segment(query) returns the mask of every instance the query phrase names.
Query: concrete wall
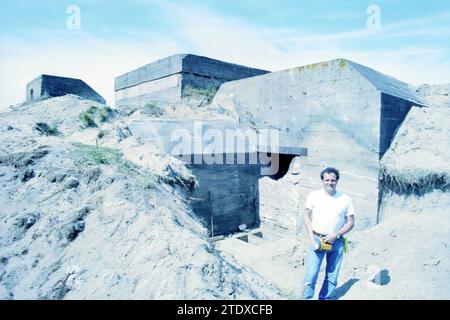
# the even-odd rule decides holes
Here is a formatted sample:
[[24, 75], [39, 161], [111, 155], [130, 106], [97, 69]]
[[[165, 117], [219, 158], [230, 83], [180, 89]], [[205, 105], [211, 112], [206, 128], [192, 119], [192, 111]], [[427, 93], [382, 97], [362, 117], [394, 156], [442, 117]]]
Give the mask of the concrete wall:
[[[46, 98], [62, 96], [68, 94], [72, 94], [80, 96], [82, 98], [105, 104], [106, 102], [104, 98], [103, 98], [88, 85], [83, 80], [56, 76], [42, 75], [27, 84], [27, 102], [38, 99], [46, 99]], [[31, 89], [33, 89], [33, 99], [31, 99]], [[39, 92], [39, 94], [35, 93]]]
[[144, 82], [134, 86], [125, 89], [117, 90], [115, 94], [116, 106], [127, 105], [131, 106], [142, 107], [150, 103], [159, 106], [164, 106], [168, 103], [174, 103], [180, 100], [182, 83], [182, 74], [175, 74], [170, 76], [148, 82]]
[[115, 78], [115, 82], [114, 87], [115, 91], [125, 89], [142, 83], [151, 81], [163, 78], [174, 74], [181, 73], [182, 69], [182, 60], [184, 55], [179, 54], [161, 59], [156, 61], [134, 70], [126, 73]]
[[179, 101], [183, 95], [185, 89], [190, 87], [206, 89], [212, 88], [216, 89], [223, 83], [229, 81], [266, 73], [268, 71], [256, 69], [199, 56], [188, 54], [178, 54], [154, 62], [115, 78], [116, 106], [124, 105], [143, 106], [148, 103], [152, 103], [163, 107], [166, 105]]
[[211, 215], [213, 216], [214, 236], [219, 235], [226, 234], [238, 231], [238, 226], [244, 223], [249, 227], [258, 226], [259, 222], [259, 215], [257, 203], [259, 196], [258, 186], [259, 166], [255, 165], [187, 165], [198, 178], [199, 182], [198, 187], [190, 196], [192, 200], [192, 207], [194, 212], [211, 232]]
[[313, 126], [318, 121], [329, 121], [346, 133], [367, 149], [377, 153], [379, 145], [379, 116], [380, 94], [367, 80], [351, 69], [346, 60], [336, 60], [330, 62], [296, 68], [223, 84], [213, 102], [231, 110], [239, 116], [241, 123], [260, 127], [280, 129], [280, 138], [285, 144], [298, 145], [300, 139], [308, 135], [309, 127]]
[[26, 101], [29, 102], [36, 101], [42, 99], [41, 91], [42, 85], [42, 77], [38, 77], [30, 82], [26, 85]]
[[205, 77], [219, 79], [223, 80], [223, 82], [241, 79], [263, 74], [268, 73], [268, 71], [244, 66], [196, 55], [188, 54], [184, 56], [182, 63], [182, 72], [187, 73], [204, 76]]
[[401, 124], [405, 118], [412, 106], [417, 104], [403, 99], [386, 94], [382, 93], [381, 98], [381, 108], [380, 131], [380, 160], [384, 154], [389, 147], [394, 137], [395, 133], [397, 129]]
[[[309, 192], [322, 188], [319, 172], [326, 166], [332, 166], [338, 168], [341, 173], [341, 178], [338, 184], [338, 190], [347, 193], [352, 199], [357, 212], [357, 228], [364, 228], [375, 224], [377, 220], [378, 178], [378, 154], [367, 151], [330, 124], [323, 122], [311, 127], [311, 133], [302, 141], [302, 145], [308, 146], [308, 157], [295, 157], [298, 168], [294, 169], [298, 174], [292, 175], [289, 171], [285, 177], [277, 181], [266, 178], [260, 180], [260, 209], [261, 219], [274, 221], [278, 225], [295, 232], [303, 228], [302, 219], [296, 216], [304, 214], [304, 203]], [[281, 218], [273, 217], [275, 211]], [[300, 220], [300, 224], [292, 223]]]
[[268, 177], [264, 177], [259, 180], [259, 211], [261, 222], [266, 226], [270, 226], [278, 233], [283, 233], [296, 234], [302, 227], [303, 219], [300, 219], [300, 186], [299, 182], [300, 174], [300, 157], [295, 157], [292, 161], [288, 171], [281, 179], [275, 180]]

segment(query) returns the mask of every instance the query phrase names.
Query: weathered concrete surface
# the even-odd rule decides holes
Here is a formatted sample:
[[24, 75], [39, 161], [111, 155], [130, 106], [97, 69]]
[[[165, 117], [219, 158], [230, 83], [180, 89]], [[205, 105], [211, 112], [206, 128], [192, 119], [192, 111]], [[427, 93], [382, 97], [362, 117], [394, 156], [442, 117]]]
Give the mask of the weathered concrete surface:
[[[143, 119], [134, 121], [128, 126], [135, 136], [151, 143], [156, 146], [162, 151], [173, 156], [180, 156], [197, 154], [202, 155], [207, 154], [210, 149], [209, 147], [217, 138], [217, 144], [214, 150], [216, 154], [224, 154], [228, 153], [235, 154], [255, 153], [257, 149], [256, 145], [250, 144], [245, 137], [245, 133], [241, 133], [235, 122], [230, 120], [206, 120], [184, 119]], [[235, 138], [232, 143], [225, 144], [227, 132]], [[191, 159], [188, 156], [186, 160]]]
[[257, 204], [259, 198], [258, 181], [260, 174], [260, 165], [199, 165], [193, 164], [187, 166], [197, 178], [199, 182], [199, 186], [191, 192], [190, 196], [192, 208], [195, 213], [200, 219], [204, 225], [208, 227], [211, 236], [233, 233], [239, 231], [238, 226], [245, 223], [247, 227], [257, 227], [259, 224], [259, 212]]
[[222, 83], [233, 80], [241, 79], [269, 72], [264, 70], [256, 69], [191, 54], [178, 54], [154, 62], [115, 78], [116, 106], [125, 105], [142, 106], [148, 103], [152, 103], [158, 105], [162, 105], [179, 101], [188, 88], [195, 88], [216, 90]]
[[[272, 73], [222, 84], [212, 103], [230, 111], [243, 126], [261, 129], [266, 128], [279, 129], [280, 141], [287, 145], [304, 147], [308, 149], [308, 157], [300, 158], [299, 197], [303, 204], [309, 191], [321, 187], [319, 172], [325, 166], [335, 166], [343, 173], [338, 187], [351, 196], [358, 214], [357, 227], [364, 228], [375, 224], [378, 210], [378, 190], [379, 160], [389, 145], [395, 131], [412, 105], [423, 105], [421, 99], [407, 84], [360, 65], [344, 59], [330, 61]], [[292, 209], [292, 215], [298, 214], [298, 209]]]
[[[256, 132], [249, 128], [244, 128], [234, 121], [221, 119], [217, 120], [175, 119], [153, 119], [134, 120], [129, 127], [133, 135], [153, 144], [160, 150], [173, 156], [208, 155], [232, 154], [230, 155], [243, 154], [270, 153], [285, 154], [296, 156], [307, 156], [307, 149], [305, 148], [286, 145], [270, 136], [258, 136]], [[225, 156], [222, 162], [228, 162]], [[191, 157], [186, 157], [187, 162]], [[218, 157], [215, 161], [219, 161]]]
[[140, 83], [125, 89], [117, 90], [115, 94], [116, 104], [118, 106], [122, 105], [137, 106], [143, 106], [147, 103], [152, 103], [156, 105], [163, 105], [169, 103], [174, 103], [180, 100], [181, 92], [182, 78], [182, 74], [175, 74], [169, 76], [150, 81]]
[[26, 101], [30, 102], [53, 97], [63, 96], [69, 94], [79, 95], [82, 98], [95, 101], [106, 105], [106, 100], [102, 97], [94, 90], [82, 80], [78, 79], [57, 76], [47, 75], [44, 74], [39, 76], [27, 84], [26, 93]]
[[[263, 168], [270, 166], [267, 162], [268, 158], [267, 152], [279, 152], [269, 159], [281, 159], [277, 164], [281, 175], [288, 169], [289, 163], [285, 164], [283, 159], [287, 156], [284, 152], [289, 152], [289, 162], [293, 156], [306, 155], [306, 149], [278, 146], [278, 141], [251, 139], [251, 132], [244, 132], [235, 122], [227, 120], [160, 119], [137, 120], [128, 125], [134, 136], [155, 146], [160, 150], [186, 161], [187, 166], [198, 179], [199, 184], [197, 188], [190, 193], [193, 210], [210, 232], [210, 235], [218, 235], [236, 232], [240, 224], [245, 224], [249, 227], [256, 227], [259, 223], [259, 204], [260, 200], [258, 179], [264, 174]], [[270, 176], [277, 179], [277, 173]]]
[[[146, 120], [136, 121], [129, 125], [133, 135], [156, 146], [164, 152], [183, 159], [187, 162], [187, 166], [198, 179], [198, 186], [189, 192], [193, 210], [199, 219], [208, 229], [211, 236], [226, 234], [238, 231], [238, 226], [244, 223], [249, 227], [257, 226], [259, 220], [257, 203], [259, 195], [258, 190], [258, 180], [260, 173], [260, 166], [255, 156], [252, 164], [250, 160], [251, 154], [256, 155], [256, 147], [248, 142], [245, 137], [236, 133], [236, 138], [232, 144], [226, 144], [227, 130], [234, 135], [236, 129], [236, 124], [230, 121], [200, 121], [180, 119], [170, 120]], [[216, 138], [218, 143], [212, 147]], [[238, 158], [244, 161], [237, 163]], [[228, 162], [232, 158], [232, 163]]]

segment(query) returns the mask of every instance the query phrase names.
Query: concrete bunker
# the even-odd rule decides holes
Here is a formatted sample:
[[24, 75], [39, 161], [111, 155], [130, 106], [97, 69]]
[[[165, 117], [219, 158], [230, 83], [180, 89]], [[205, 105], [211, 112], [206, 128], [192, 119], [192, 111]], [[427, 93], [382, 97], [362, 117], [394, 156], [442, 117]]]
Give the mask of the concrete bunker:
[[[115, 78], [116, 105], [144, 105], [148, 103], [158, 103], [165, 105], [181, 100], [188, 87], [205, 88], [219, 88], [212, 102], [212, 108], [233, 116], [233, 126], [257, 131], [263, 128], [277, 130], [284, 149], [279, 155], [279, 170], [268, 178], [256, 177], [257, 166], [236, 169], [234, 176], [248, 176], [246, 189], [259, 195], [241, 197], [250, 211], [266, 214], [271, 201], [278, 205], [289, 203], [284, 210], [272, 210], [273, 219], [283, 223], [285, 229], [297, 229], [299, 224], [294, 222], [309, 191], [320, 188], [321, 184], [318, 174], [326, 166], [338, 167], [342, 173], [340, 188], [351, 196], [359, 213], [357, 228], [366, 228], [377, 224], [380, 195], [380, 160], [390, 145], [398, 128], [413, 105], [424, 106], [424, 102], [408, 84], [351, 61], [340, 59], [270, 73], [266, 71], [229, 64], [208, 58], [191, 55], [175, 55], [155, 62]], [[213, 173], [223, 170], [211, 163], [196, 163], [192, 170], [198, 170], [204, 181], [211, 180], [211, 185], [219, 184], [220, 177], [214, 182]], [[212, 189], [200, 197], [209, 201], [196, 204], [198, 211], [211, 212], [205, 204], [228, 198]], [[295, 157], [303, 152], [288, 149], [299, 146], [308, 150], [308, 157]], [[282, 186], [286, 189], [285, 196], [276, 195], [272, 190]], [[244, 155], [251, 156], [252, 152], [248, 149], [241, 152], [233, 150], [235, 156]], [[256, 143], [256, 154], [271, 152]], [[233, 171], [230, 167], [222, 173], [231, 175], [226, 180], [232, 181]], [[190, 156], [207, 154], [191, 152], [182, 155]], [[257, 205], [253, 205], [251, 199], [259, 198]], [[234, 201], [239, 201], [239, 195], [233, 193]], [[237, 219], [229, 225], [238, 226]], [[260, 186], [252, 186], [257, 179]], [[298, 168], [291, 172], [293, 164]], [[160, 120], [167, 123], [173, 120]], [[274, 181], [280, 185], [273, 185]]]
[[277, 177], [279, 163], [278, 158], [287, 159], [306, 155], [306, 148], [287, 148], [278, 145], [278, 141], [260, 141], [258, 137], [252, 136], [250, 132], [242, 133], [242, 129], [233, 122], [228, 120], [204, 120], [151, 119], [147, 120], [136, 120], [129, 126], [134, 136], [158, 146], [165, 152], [184, 161], [187, 166], [198, 179], [198, 187], [188, 193], [192, 209], [201, 222], [208, 228], [211, 237], [230, 234], [241, 231], [239, 227], [245, 224], [245, 230], [260, 227], [259, 206], [260, 199], [259, 186], [259, 180], [262, 176]]
[[[425, 104], [413, 89], [405, 83], [366, 67], [344, 59], [329, 61], [266, 74], [222, 84], [214, 98], [212, 104], [216, 107], [226, 108], [231, 114], [235, 114], [242, 126], [256, 128], [272, 127], [279, 130], [280, 140], [288, 146], [301, 146], [308, 149], [308, 156], [300, 158], [298, 162], [301, 169], [296, 190], [300, 202], [304, 202], [309, 191], [322, 187], [318, 174], [324, 166], [335, 166], [343, 172], [339, 187], [351, 196], [359, 212], [357, 228], [366, 228], [376, 224], [379, 207], [379, 161], [389, 147], [396, 131], [413, 105], [424, 106]], [[293, 202], [290, 209], [281, 210], [279, 220], [291, 221], [301, 207]], [[270, 181], [263, 179], [269, 184], [273, 187]], [[294, 186], [291, 180], [289, 188]], [[286, 197], [293, 196], [287, 193]]]
[[221, 84], [225, 82], [246, 78], [267, 73], [268, 71], [247, 67], [191, 54], [177, 54], [156, 61], [132, 71], [126, 73], [115, 78], [115, 87], [116, 106], [128, 106], [141, 107], [147, 104], [154, 104], [160, 107], [164, 107], [169, 103], [174, 103], [179, 101], [184, 96], [190, 94], [192, 90], [209, 90], [215, 93]]
[[28, 83], [26, 87], [26, 101], [29, 102], [55, 97], [63, 96], [69, 94], [73, 94], [85, 99], [95, 101], [105, 105], [106, 103], [105, 99], [101, 96], [98, 93], [82, 80], [78, 79], [43, 74]]

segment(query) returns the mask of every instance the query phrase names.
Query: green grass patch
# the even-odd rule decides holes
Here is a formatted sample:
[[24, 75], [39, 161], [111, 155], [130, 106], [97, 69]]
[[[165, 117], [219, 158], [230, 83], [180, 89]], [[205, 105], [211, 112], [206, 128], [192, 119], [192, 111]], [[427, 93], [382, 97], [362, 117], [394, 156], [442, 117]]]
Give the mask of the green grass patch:
[[144, 114], [155, 116], [162, 116], [164, 113], [163, 109], [162, 109], [155, 104], [153, 103], [147, 103], [144, 107], [142, 111], [143, 115]]
[[111, 116], [113, 112], [111, 108], [108, 106], [104, 106], [106, 107], [99, 108], [95, 106], [91, 106], [91, 107], [84, 111], [79, 114], [79, 118], [82, 124], [82, 128], [97, 127], [99, 122], [100, 123], [107, 121], [110, 116]]
[[95, 146], [91, 145], [86, 145], [79, 143], [74, 144], [75, 148], [74, 153], [77, 163], [86, 166], [94, 166], [106, 164], [117, 164], [121, 165], [125, 161], [122, 154], [119, 150], [105, 147], [99, 147], [97, 142]]
[[78, 169], [81, 173], [90, 171], [93, 167], [110, 166], [115, 166], [119, 172], [124, 174], [128, 177], [131, 178], [130, 181], [134, 181], [135, 186], [141, 189], [148, 189], [156, 187], [159, 182], [163, 182], [169, 184], [174, 182], [168, 177], [158, 175], [143, 168], [125, 159], [121, 150], [105, 147], [98, 146], [98, 142], [96, 139], [96, 145], [87, 145], [78, 143], [73, 144], [72, 156]]
[[55, 122], [50, 125], [44, 122], [37, 122], [33, 128], [41, 134], [49, 136], [58, 136], [61, 134], [58, 129], [57, 125]]
[[100, 122], [104, 122], [108, 119], [112, 112], [112, 109], [108, 106], [107, 106], [103, 108], [98, 112], [98, 117]]
[[340, 59], [339, 62], [339, 67], [343, 68], [347, 66], [347, 61], [344, 59]]
[[191, 86], [192, 85], [187, 85], [183, 90], [183, 96], [186, 97], [196, 97], [205, 98], [209, 101], [212, 101], [213, 97], [214, 97], [218, 90], [218, 87], [199, 88]]

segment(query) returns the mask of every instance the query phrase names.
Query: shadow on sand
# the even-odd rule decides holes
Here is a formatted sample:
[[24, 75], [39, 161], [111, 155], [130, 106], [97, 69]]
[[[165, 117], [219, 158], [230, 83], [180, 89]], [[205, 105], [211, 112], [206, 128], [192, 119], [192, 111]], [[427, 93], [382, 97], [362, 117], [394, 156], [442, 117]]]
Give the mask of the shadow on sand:
[[359, 281], [359, 279], [353, 278], [351, 279], [350, 279], [341, 286], [337, 288], [336, 289], [333, 295], [335, 297], [332, 297], [336, 300], [340, 299], [341, 297], [345, 295], [354, 284]]

